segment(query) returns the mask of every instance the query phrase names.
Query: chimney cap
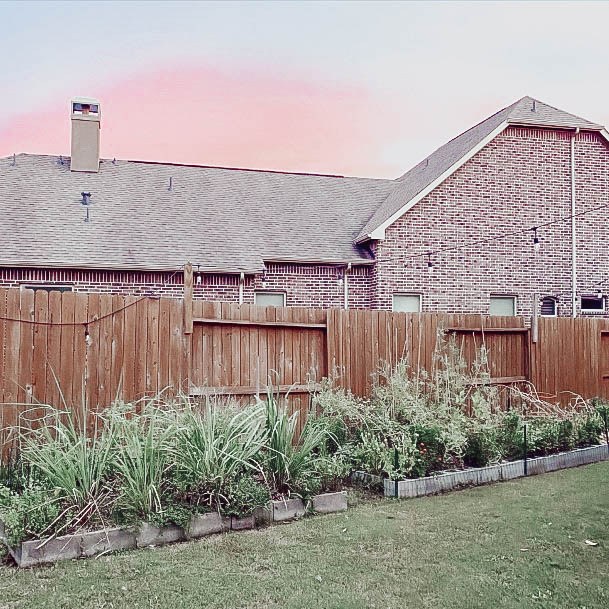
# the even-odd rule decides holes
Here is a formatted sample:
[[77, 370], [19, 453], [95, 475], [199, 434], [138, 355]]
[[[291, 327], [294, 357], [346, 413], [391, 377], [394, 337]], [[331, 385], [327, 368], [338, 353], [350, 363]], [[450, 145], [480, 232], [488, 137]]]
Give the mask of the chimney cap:
[[101, 115], [101, 109], [99, 99], [78, 96], [71, 99], [71, 112], [72, 118], [94, 120], [99, 120]]

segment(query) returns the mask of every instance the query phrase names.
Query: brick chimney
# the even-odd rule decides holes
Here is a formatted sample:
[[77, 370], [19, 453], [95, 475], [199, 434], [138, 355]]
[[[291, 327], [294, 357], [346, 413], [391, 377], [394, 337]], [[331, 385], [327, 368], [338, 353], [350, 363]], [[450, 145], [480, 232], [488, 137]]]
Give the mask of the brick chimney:
[[99, 101], [91, 98], [78, 97], [71, 100], [71, 159], [70, 170], [78, 172], [99, 172], [100, 143], [101, 111]]

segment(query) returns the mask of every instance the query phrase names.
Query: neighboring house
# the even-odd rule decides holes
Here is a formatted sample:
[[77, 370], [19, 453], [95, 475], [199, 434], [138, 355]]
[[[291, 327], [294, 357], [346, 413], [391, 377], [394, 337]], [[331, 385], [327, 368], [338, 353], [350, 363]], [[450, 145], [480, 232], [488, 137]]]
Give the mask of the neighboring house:
[[79, 99], [72, 102], [72, 157], [20, 154], [0, 160], [0, 286], [21, 286], [94, 292], [182, 296], [182, 267], [188, 260], [194, 265], [196, 298], [275, 305], [515, 314], [530, 314], [535, 296], [544, 315], [571, 315], [574, 301], [577, 313], [604, 314], [609, 282], [609, 263], [605, 251], [609, 202], [609, 133], [602, 127], [526, 96], [455, 138], [396, 180], [388, 180], [146, 162], [99, 159], [100, 106], [95, 100]]

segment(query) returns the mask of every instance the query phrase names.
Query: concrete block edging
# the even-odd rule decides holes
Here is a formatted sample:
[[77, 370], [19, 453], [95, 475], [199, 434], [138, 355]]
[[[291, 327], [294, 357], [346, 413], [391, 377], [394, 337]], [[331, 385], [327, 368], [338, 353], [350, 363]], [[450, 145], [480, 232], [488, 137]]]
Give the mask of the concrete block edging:
[[[31, 567], [71, 559], [90, 557], [109, 552], [169, 544], [181, 541], [199, 539], [206, 536], [223, 532], [253, 529], [256, 525], [283, 522], [302, 517], [309, 511], [316, 513], [340, 512], [347, 508], [347, 497], [345, 491], [314, 496], [307, 505], [299, 498], [293, 498], [281, 501], [271, 501], [266, 507], [256, 509], [250, 516], [240, 517], [226, 517], [214, 512], [194, 515], [186, 527], [171, 525], [161, 527], [145, 522], [134, 528], [114, 528], [83, 532], [59, 537], [25, 541], [14, 547], [9, 546], [4, 535], [4, 525], [0, 520], [0, 541], [4, 542], [18, 567]], [[312, 510], [308, 509], [312, 504]]]
[[[465, 486], [475, 486], [524, 477], [524, 459], [480, 468], [474, 468], [452, 472], [446, 472], [427, 477], [401, 480], [397, 481], [397, 498], [410, 498], [431, 495]], [[535, 475], [602, 461], [609, 459], [609, 448], [604, 444], [546, 456], [527, 459], [527, 475]], [[389, 497], [396, 497], [396, 480], [384, 479], [384, 496]], [[359, 479], [363, 478], [360, 473]]]

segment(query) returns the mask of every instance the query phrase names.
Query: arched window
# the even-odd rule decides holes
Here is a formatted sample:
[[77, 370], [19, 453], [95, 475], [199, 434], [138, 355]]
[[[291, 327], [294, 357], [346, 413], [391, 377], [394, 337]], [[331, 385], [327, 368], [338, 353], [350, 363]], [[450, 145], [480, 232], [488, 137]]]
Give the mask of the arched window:
[[544, 316], [553, 317], [557, 316], [557, 302], [556, 298], [547, 296], [549, 297], [543, 297], [541, 301], [541, 315]]

